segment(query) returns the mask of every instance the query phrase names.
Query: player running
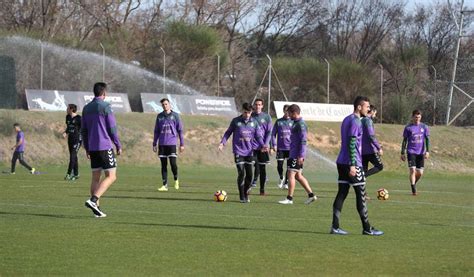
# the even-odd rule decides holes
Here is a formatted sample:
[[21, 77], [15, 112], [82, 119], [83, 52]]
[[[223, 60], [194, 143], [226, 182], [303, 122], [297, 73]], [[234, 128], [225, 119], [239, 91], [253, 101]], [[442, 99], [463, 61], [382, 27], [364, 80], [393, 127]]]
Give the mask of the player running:
[[288, 179], [289, 183], [288, 194], [285, 200], [279, 201], [280, 204], [293, 204], [293, 196], [296, 180], [301, 184], [304, 189], [308, 194], [308, 199], [303, 203], [310, 204], [318, 199], [314, 194], [307, 180], [303, 175], [303, 165], [306, 154], [307, 136], [307, 126], [300, 114], [300, 109], [298, 105], [294, 104], [288, 107], [288, 116], [294, 121], [291, 131], [290, 142], [290, 147], [288, 163]]
[[283, 189], [288, 189], [288, 184], [287, 171], [283, 177], [283, 166], [286, 159], [288, 167], [288, 162], [290, 147], [290, 141], [291, 131], [293, 124], [293, 120], [289, 117], [287, 109], [291, 105], [284, 105], [283, 109], [284, 115], [279, 119], [275, 123], [272, 130], [271, 137], [270, 146], [273, 151], [276, 151], [277, 166], [277, 170], [279, 175], [279, 183], [277, 184], [278, 188]]
[[[99, 206], [99, 199], [116, 180], [116, 169], [117, 165], [113, 147], [115, 144], [117, 155], [121, 155], [122, 151], [121, 145], [118, 134], [115, 117], [111, 108], [110, 103], [104, 101], [107, 93], [107, 86], [104, 82], [99, 82], [94, 85], [93, 91], [95, 98], [83, 108], [82, 117], [82, 127], [81, 131], [87, 156], [91, 162], [92, 175], [90, 188], [91, 198], [85, 202], [86, 207], [90, 208], [96, 217], [106, 217], [106, 213], [102, 212]], [[101, 180], [102, 171], [104, 171], [105, 178]]]
[[[255, 172], [252, 184], [253, 187], [256, 187], [256, 182], [260, 176], [260, 195], [265, 196], [265, 184], [267, 179], [266, 170], [266, 165], [270, 163], [269, 155], [268, 151], [261, 151], [263, 147], [258, 142], [254, 141], [254, 146]], [[270, 142], [272, 129], [272, 121], [270, 115], [262, 111], [264, 103], [263, 99], [257, 98], [254, 103], [254, 111], [251, 116], [257, 121], [261, 128], [263, 133], [264, 146], [268, 148]]]
[[341, 127], [341, 148], [336, 162], [339, 176], [338, 181], [338, 191], [333, 204], [333, 219], [330, 234], [346, 235], [349, 233], [339, 227], [339, 220], [344, 202], [352, 185], [356, 195], [356, 200], [357, 208], [363, 227], [362, 235], [367, 235], [376, 236], [383, 235], [383, 232], [375, 229], [371, 226], [368, 220], [368, 214], [365, 196], [365, 178], [362, 166], [362, 135], [363, 131], [360, 117], [367, 115], [369, 108], [369, 100], [367, 97], [357, 96], [354, 102], [354, 112], [343, 120]]
[[14, 123], [13, 126], [17, 134], [16, 137], [16, 144], [10, 149], [14, 151], [12, 156], [11, 165], [11, 169], [10, 174], [15, 174], [16, 163], [18, 159], [20, 163], [20, 164], [30, 171], [31, 174], [35, 174], [36, 170], [35, 169], [28, 165], [24, 159], [25, 141], [25, 137], [24, 133], [21, 129], [21, 127], [19, 123]]
[[[409, 169], [409, 180], [411, 185], [412, 195], [416, 196], [417, 194], [416, 185], [423, 175], [424, 167], [424, 159], [429, 159], [430, 138], [429, 140], [430, 132], [428, 126], [421, 122], [422, 114], [420, 110], [414, 110], [412, 113], [412, 123], [406, 126], [403, 133], [403, 140], [401, 150], [401, 160], [403, 161], [407, 160]], [[407, 154], [405, 157], [405, 150]]]
[[70, 158], [66, 176], [65, 176], [64, 180], [75, 180], [79, 178], [78, 163], [78, 157], [77, 155], [82, 143], [81, 130], [81, 116], [77, 114], [77, 106], [74, 104], [69, 104], [67, 110], [66, 121], [66, 129], [63, 133], [63, 137], [68, 139], [68, 146]]
[[183, 125], [178, 113], [171, 110], [171, 106], [169, 101], [166, 97], [160, 100], [163, 110], [164, 111], [157, 115], [154, 131], [153, 147], [153, 151], [158, 153], [161, 162], [162, 186], [157, 191], [168, 191], [168, 176], [167, 169], [168, 159], [169, 159], [174, 178], [174, 186], [177, 191], [179, 188], [177, 158], [177, 153], [176, 149], [178, 136], [180, 141], [180, 154], [184, 151]]
[[237, 180], [237, 185], [239, 193], [240, 203], [246, 203], [250, 202], [248, 195], [252, 180], [252, 165], [255, 163], [254, 158], [254, 141], [258, 142], [261, 151], [268, 151], [268, 148], [264, 146], [263, 133], [258, 123], [255, 118], [251, 116], [252, 112], [252, 106], [248, 103], [244, 103], [242, 107], [242, 114], [232, 120], [228, 128], [224, 134], [218, 148], [220, 152], [222, 151], [227, 141], [232, 134], [233, 136], [232, 143], [233, 153], [238, 175]]

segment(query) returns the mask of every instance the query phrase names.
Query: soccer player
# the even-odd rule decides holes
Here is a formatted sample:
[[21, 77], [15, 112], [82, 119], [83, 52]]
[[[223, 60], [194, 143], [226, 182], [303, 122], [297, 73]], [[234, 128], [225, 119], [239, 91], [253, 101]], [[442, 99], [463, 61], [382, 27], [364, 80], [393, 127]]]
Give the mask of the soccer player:
[[[116, 149], [117, 155], [121, 155], [122, 149], [117, 130], [116, 121], [109, 102], [104, 101], [107, 94], [107, 83], [99, 82], [94, 85], [93, 90], [95, 98], [83, 108], [82, 117], [82, 127], [81, 132], [87, 156], [91, 162], [92, 175], [90, 191], [91, 197], [85, 202], [85, 206], [91, 209], [96, 217], [106, 217], [106, 214], [99, 208], [99, 199], [116, 180], [116, 168], [117, 166], [115, 154], [113, 150], [114, 145]], [[104, 171], [105, 178], [101, 179], [102, 171]]]
[[[263, 147], [258, 142], [254, 141], [254, 147], [255, 171], [252, 186], [256, 187], [256, 182], [260, 176], [260, 195], [265, 196], [265, 184], [267, 179], [266, 172], [266, 164], [270, 163], [269, 155], [268, 151], [261, 151]], [[272, 128], [272, 121], [270, 115], [262, 111], [264, 103], [263, 99], [257, 98], [254, 103], [254, 111], [251, 116], [257, 121], [261, 128], [263, 133], [264, 146], [268, 148], [270, 143]]]
[[11, 174], [15, 174], [16, 161], [19, 160], [21, 165], [28, 169], [32, 175], [36, 172], [35, 168], [33, 168], [27, 164], [24, 158], [25, 141], [25, 137], [24, 133], [21, 129], [21, 127], [19, 123], [14, 123], [13, 126], [17, 134], [16, 137], [16, 144], [10, 149], [14, 151], [12, 156], [11, 165]]
[[309, 204], [318, 199], [314, 194], [307, 180], [303, 175], [303, 165], [306, 154], [307, 136], [307, 126], [300, 114], [300, 107], [295, 104], [288, 107], [288, 114], [290, 118], [294, 122], [292, 128], [291, 127], [289, 158], [287, 163], [288, 165], [288, 179], [289, 183], [288, 194], [285, 200], [279, 201], [280, 204], [293, 204], [293, 196], [296, 180], [301, 184], [304, 189], [308, 194], [308, 198], [305, 202], [305, 204]]
[[291, 105], [284, 105], [283, 110], [284, 114], [282, 118], [278, 119], [275, 123], [272, 130], [270, 146], [273, 151], [276, 151], [277, 166], [277, 170], [279, 175], [280, 180], [277, 186], [281, 189], [288, 189], [288, 184], [287, 171], [283, 177], [283, 166], [286, 159], [288, 167], [288, 162], [290, 146], [290, 141], [291, 131], [293, 124], [293, 120], [289, 117], [287, 109]]
[[174, 186], [177, 191], [179, 188], [177, 160], [177, 153], [176, 149], [178, 136], [180, 141], [180, 154], [184, 151], [183, 125], [178, 113], [171, 110], [171, 106], [169, 100], [165, 98], [160, 100], [163, 110], [164, 111], [157, 115], [154, 131], [153, 147], [153, 151], [158, 153], [160, 160], [163, 185], [157, 191], [168, 191], [168, 182], [167, 163], [169, 159], [174, 178]]
[[68, 137], [68, 146], [70, 158], [66, 176], [65, 176], [64, 180], [75, 180], [79, 178], [78, 163], [78, 159], [77, 155], [82, 143], [81, 130], [81, 116], [77, 114], [77, 106], [74, 104], [69, 104], [67, 109], [66, 122], [66, 129], [63, 133], [64, 138]]
[[242, 107], [242, 114], [232, 120], [228, 128], [224, 134], [218, 147], [219, 151], [222, 151], [227, 141], [232, 134], [233, 136], [232, 143], [233, 153], [238, 175], [237, 180], [237, 185], [239, 193], [240, 203], [246, 203], [250, 202], [248, 196], [252, 180], [252, 165], [255, 163], [254, 158], [254, 140], [258, 143], [263, 152], [269, 150], [264, 146], [263, 135], [261, 128], [255, 118], [251, 116], [252, 112], [252, 106], [248, 103], [244, 103]]
[[[416, 185], [422, 176], [424, 168], [424, 159], [429, 159], [429, 155], [430, 139], [429, 141], [430, 132], [428, 126], [421, 122], [422, 114], [420, 110], [414, 110], [412, 113], [412, 123], [405, 126], [403, 134], [403, 140], [401, 150], [401, 160], [403, 161], [408, 160], [409, 174], [409, 178], [411, 186], [412, 195], [416, 196], [417, 194]], [[405, 157], [405, 150], [407, 154]]]
[[[374, 127], [373, 120], [376, 116], [377, 112], [376, 107], [371, 104], [369, 110], [366, 116], [361, 119], [363, 129], [362, 142], [362, 162], [364, 170], [365, 176], [368, 177], [379, 172], [383, 170], [383, 164], [380, 157], [384, 154], [381, 146], [375, 136], [375, 131]], [[375, 165], [369, 170], [368, 168], [369, 162]]]
[[357, 96], [354, 102], [354, 113], [345, 117], [341, 125], [341, 149], [337, 158], [338, 180], [338, 191], [333, 204], [333, 218], [330, 234], [346, 235], [349, 233], [339, 227], [339, 220], [344, 202], [352, 185], [356, 195], [356, 200], [357, 208], [363, 227], [362, 235], [367, 235], [376, 236], [383, 235], [382, 231], [377, 230], [370, 225], [368, 218], [368, 214], [365, 196], [365, 178], [362, 166], [362, 136], [363, 130], [360, 117], [367, 115], [369, 108], [369, 100], [367, 97]]

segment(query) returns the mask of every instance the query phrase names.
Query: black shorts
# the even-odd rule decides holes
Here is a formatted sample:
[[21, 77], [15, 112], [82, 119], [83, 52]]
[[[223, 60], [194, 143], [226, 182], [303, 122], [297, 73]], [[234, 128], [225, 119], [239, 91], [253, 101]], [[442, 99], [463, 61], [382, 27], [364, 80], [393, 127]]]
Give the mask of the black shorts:
[[158, 155], [160, 158], [177, 157], [176, 145], [160, 145], [158, 149]]
[[339, 175], [338, 179], [338, 183], [347, 184], [354, 186], [361, 185], [365, 185], [365, 174], [363, 168], [356, 166], [356, 175], [354, 176], [350, 176], [350, 165], [341, 164], [337, 164], [338, 175]]
[[282, 160], [288, 159], [289, 157], [289, 150], [277, 150], [276, 157], [276, 159], [281, 161]]
[[407, 156], [408, 166], [410, 168], [415, 168], [419, 170], [423, 170], [424, 168], [424, 156], [423, 154], [419, 155], [415, 154], [409, 154], [408, 152]]
[[92, 171], [105, 170], [115, 169], [117, 166], [115, 155], [113, 149], [108, 149], [110, 150], [95, 151], [91, 151], [89, 152], [91, 164], [91, 167]]
[[269, 153], [267, 152], [261, 152], [261, 150], [254, 150], [254, 157], [256, 164], [269, 164], [270, 162]]
[[297, 159], [292, 158], [288, 158], [287, 163], [287, 169], [290, 171], [301, 171], [303, 168], [303, 164], [299, 165], [297, 161]]
[[364, 170], [367, 170], [369, 162], [373, 164], [376, 167], [380, 167], [380, 166], [382, 163], [380, 156], [378, 153], [372, 153], [374, 154], [370, 154], [362, 155], [362, 162]]
[[253, 165], [255, 163], [254, 158], [253, 156], [242, 156], [234, 154], [234, 158], [235, 164], [251, 164]]

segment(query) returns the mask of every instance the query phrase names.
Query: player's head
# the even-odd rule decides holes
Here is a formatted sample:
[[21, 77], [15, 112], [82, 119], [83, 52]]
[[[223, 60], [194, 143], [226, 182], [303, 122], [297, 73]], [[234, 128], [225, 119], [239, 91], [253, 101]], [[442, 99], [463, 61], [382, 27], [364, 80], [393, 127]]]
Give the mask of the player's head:
[[362, 96], [357, 96], [354, 101], [354, 112], [360, 115], [361, 116], [366, 116], [369, 110], [370, 106], [370, 101], [368, 97]]
[[416, 109], [412, 112], [412, 119], [413, 123], [418, 124], [421, 122], [422, 114], [420, 110]]
[[299, 118], [300, 117], [300, 113], [301, 111], [299, 106], [295, 104], [293, 104], [289, 106], [287, 111], [290, 118], [294, 120]]
[[17, 130], [17, 132], [21, 130], [20, 124], [18, 123], [14, 123], [13, 126], [15, 130], [16, 132]]
[[101, 96], [105, 96], [105, 95], [107, 91], [107, 84], [103, 82], [98, 82], [96, 83], [95, 83], [93, 88], [94, 96], [97, 97]]
[[165, 98], [164, 98], [160, 100], [160, 102], [164, 111], [167, 112], [169, 112], [171, 109], [171, 107], [169, 99]]
[[68, 114], [75, 113], [77, 112], [77, 106], [74, 104], [68, 104], [67, 111]]
[[257, 98], [254, 103], [256, 113], [258, 113], [262, 112], [264, 103], [264, 100], [260, 98]]
[[373, 105], [372, 104], [369, 106], [369, 110], [367, 115], [373, 118], [375, 118], [377, 113], [377, 108]]
[[247, 103], [243, 103], [242, 108], [242, 116], [246, 119], [250, 118], [252, 113], [252, 105], [246, 102]]
[[288, 113], [288, 109], [290, 106], [289, 104], [285, 104], [283, 107], [284, 117], [289, 117]]

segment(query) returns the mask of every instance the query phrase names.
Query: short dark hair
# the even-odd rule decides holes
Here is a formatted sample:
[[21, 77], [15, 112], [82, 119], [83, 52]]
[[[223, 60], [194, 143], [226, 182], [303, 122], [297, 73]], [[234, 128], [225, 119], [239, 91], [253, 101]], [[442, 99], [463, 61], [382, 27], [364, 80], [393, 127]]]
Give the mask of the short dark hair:
[[292, 113], [297, 112], [295, 113], [300, 114], [300, 110], [301, 111], [299, 106], [297, 104], [293, 104], [288, 107], [288, 112], [290, 113]]
[[375, 106], [371, 104], [369, 110], [369, 112], [376, 112], [377, 110], [376, 106]]
[[160, 100], [160, 103], [163, 104], [163, 102], [168, 101], [166, 102], [170, 102], [169, 99], [165, 98], [164, 98]]
[[412, 116], [418, 115], [421, 115], [422, 113], [420, 110], [416, 109], [414, 111], [413, 109]]
[[14, 122], [13, 127], [20, 127], [20, 124], [19, 123], [15, 123]]
[[259, 102], [259, 101], [262, 102], [262, 106], [264, 104], [264, 100], [260, 98], [256, 98], [258, 99], [255, 99], [254, 103]]
[[94, 88], [93, 89], [95, 97], [101, 96], [104, 95], [107, 89], [107, 84], [103, 82], [98, 82], [94, 84]]
[[246, 102], [247, 103], [243, 103], [242, 107], [243, 111], [247, 111], [248, 112], [253, 110], [252, 105]]
[[75, 113], [77, 110], [77, 106], [74, 104], [68, 104], [68, 108], [73, 112]]
[[355, 111], [360, 104], [361, 106], [363, 102], [370, 102], [369, 98], [364, 96], [357, 96], [354, 101], [353, 106]]
[[291, 105], [287, 104], [286, 103], [283, 107], [283, 111], [286, 112]]

